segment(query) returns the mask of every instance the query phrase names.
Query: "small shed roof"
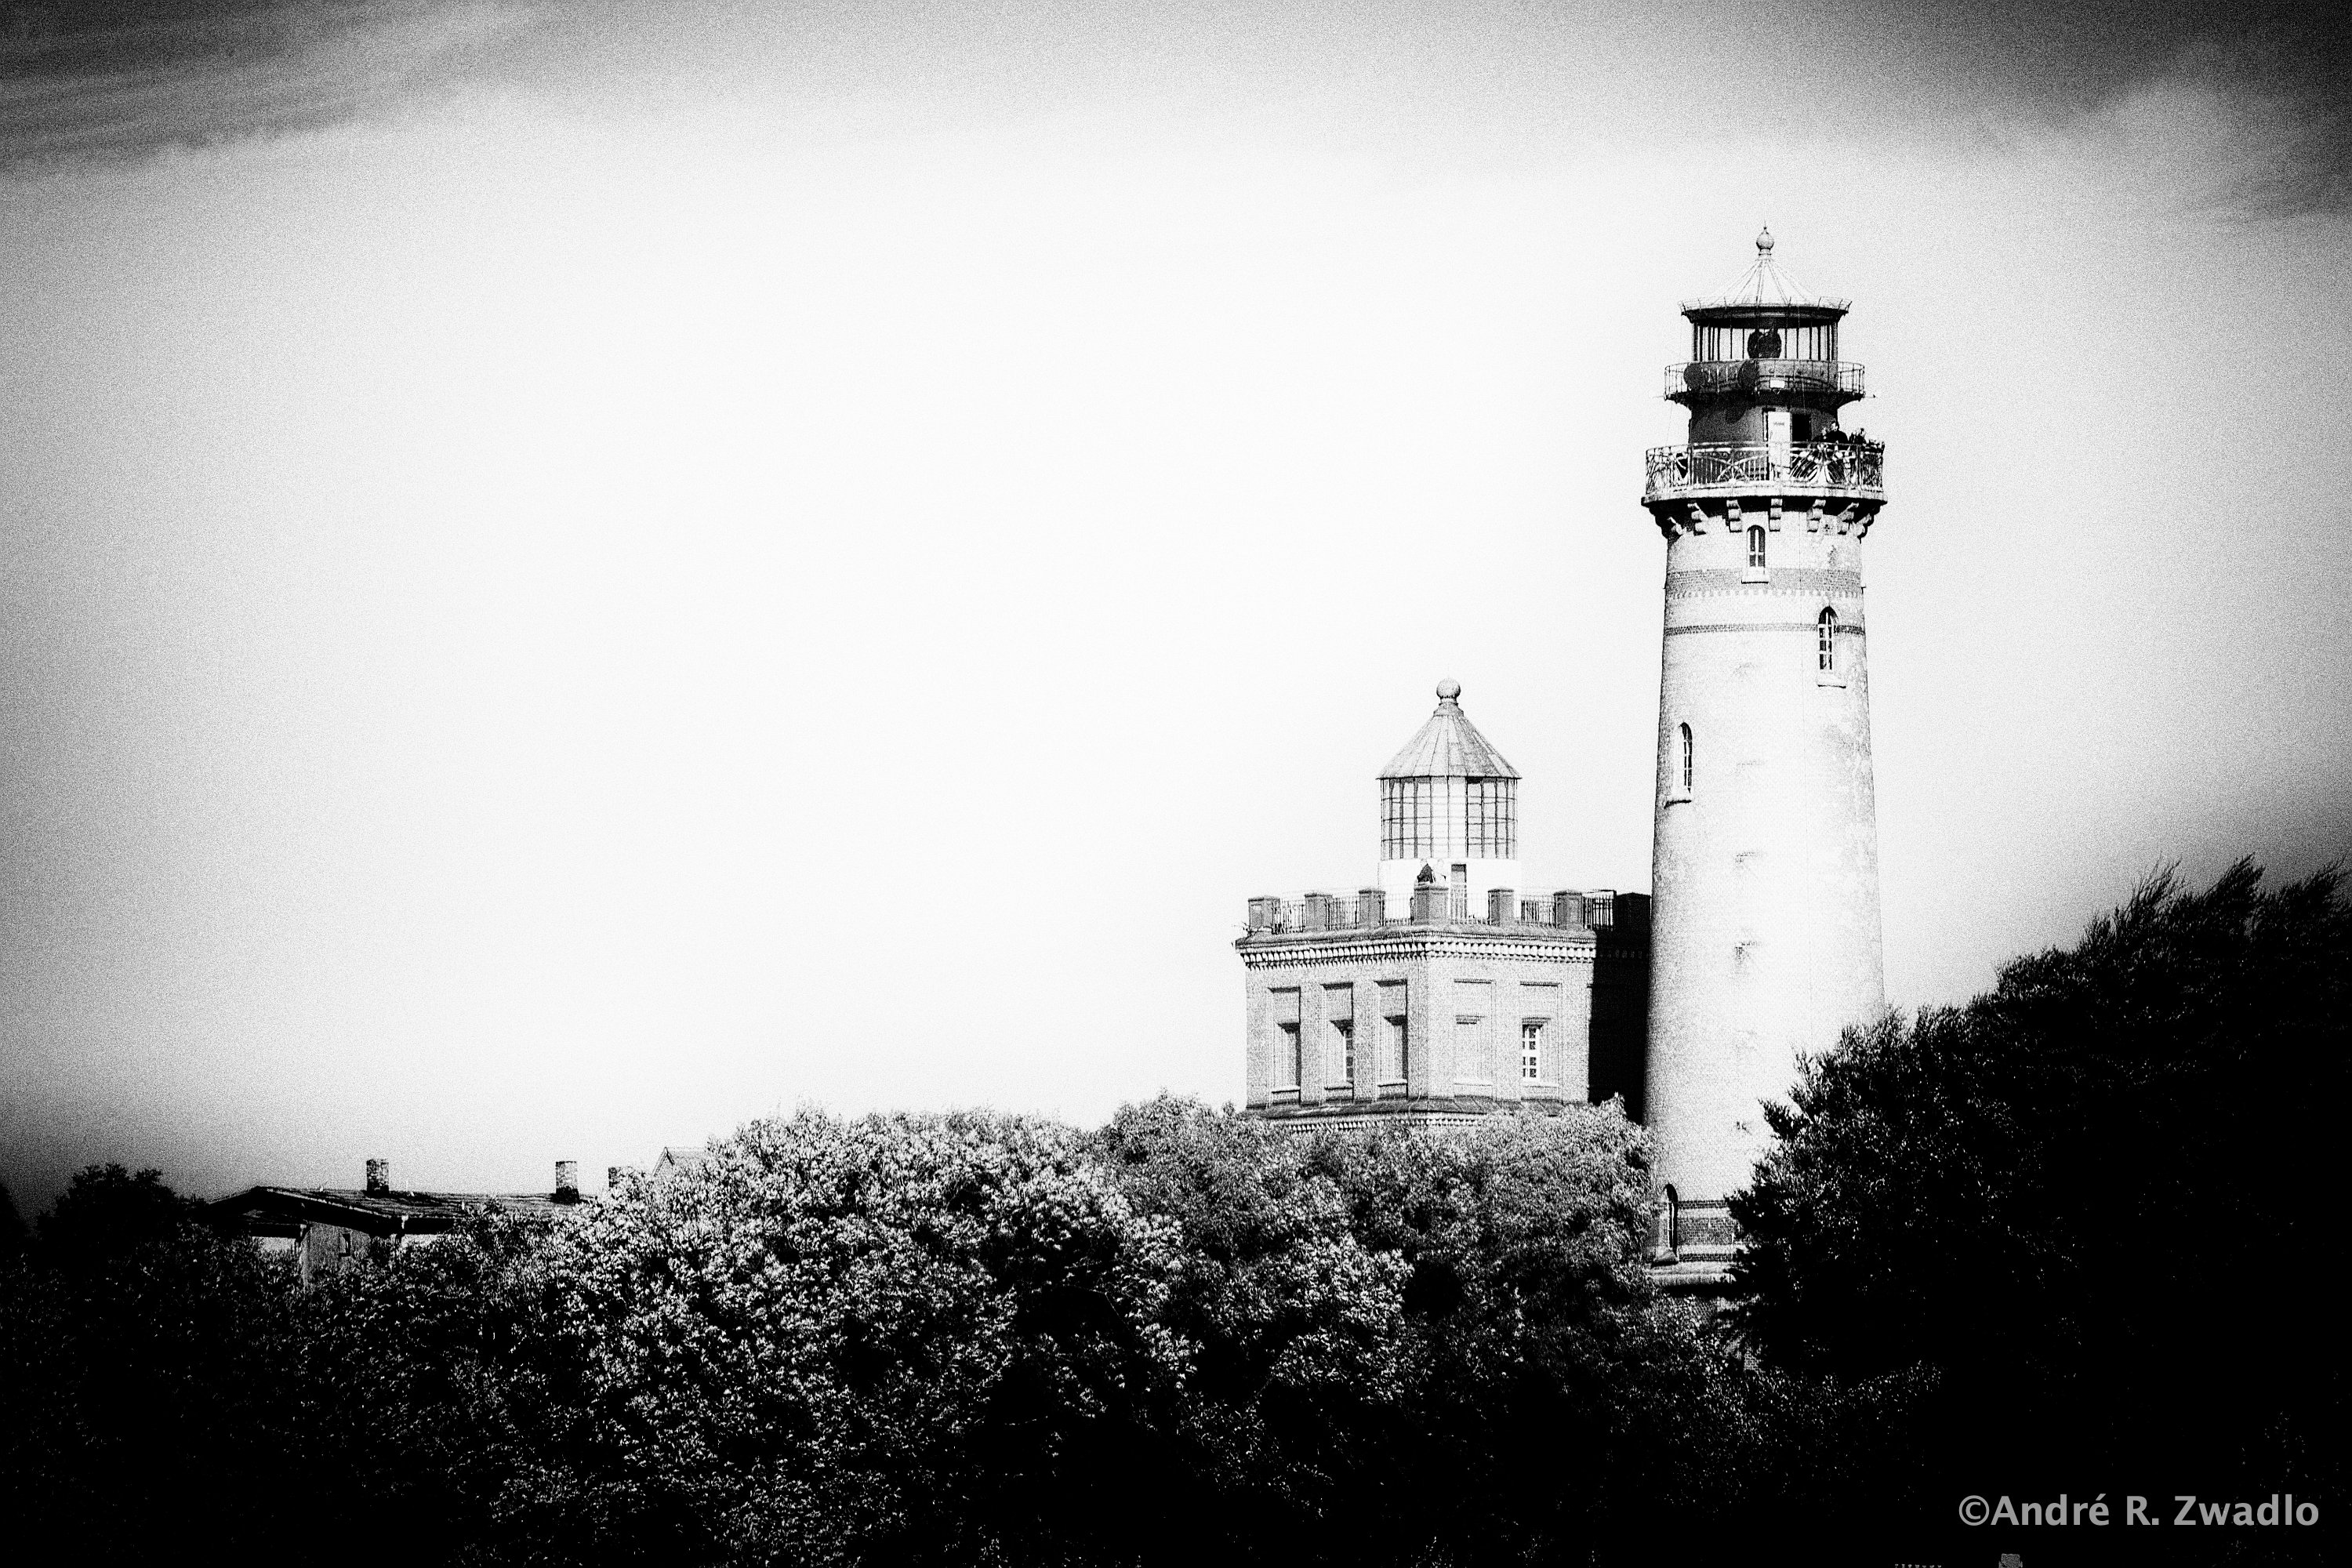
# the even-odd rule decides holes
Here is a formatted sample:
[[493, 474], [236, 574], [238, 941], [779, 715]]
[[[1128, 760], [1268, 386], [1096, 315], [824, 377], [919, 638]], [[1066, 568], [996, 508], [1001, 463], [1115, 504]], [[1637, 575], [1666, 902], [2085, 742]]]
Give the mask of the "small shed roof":
[[236, 1227], [256, 1235], [288, 1235], [302, 1224], [329, 1224], [374, 1236], [436, 1234], [454, 1229], [470, 1215], [494, 1205], [507, 1211], [549, 1215], [575, 1205], [576, 1200], [560, 1201], [551, 1194], [468, 1194], [350, 1189], [299, 1189], [263, 1185], [205, 1205], [206, 1216], [214, 1225]]

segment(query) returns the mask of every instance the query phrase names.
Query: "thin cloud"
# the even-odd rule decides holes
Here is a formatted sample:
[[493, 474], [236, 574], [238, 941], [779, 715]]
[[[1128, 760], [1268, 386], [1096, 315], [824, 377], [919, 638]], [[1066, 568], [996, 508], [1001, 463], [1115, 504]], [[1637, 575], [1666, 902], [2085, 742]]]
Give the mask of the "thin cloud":
[[1886, 104], [2063, 116], [2108, 113], [2155, 92], [2209, 106], [2236, 152], [2223, 201], [2255, 213], [2345, 212], [2352, 199], [2352, 7], [2300, 0], [1856, 0], [1840, 11], [1770, 1], [1685, 11], [1620, 7], [1553, 14], [1499, 0], [1460, 0], [1433, 34], [1428, 13], [1398, 0], [1299, 0], [1251, 14], [1198, 0], [1066, 8], [1052, 0], [1018, 0], [978, 10], [906, 0], [810, 0], [766, 8], [676, 0], [0, 0], [0, 171], [142, 153], [308, 129], [399, 109], [423, 96], [491, 80], [613, 107], [756, 83], [770, 96], [829, 85], [915, 93], [996, 89], [1047, 104], [1074, 89], [1150, 90], [1139, 83], [1217, 79], [1252, 89], [1365, 79], [1368, 61], [1402, 50], [1439, 73], [1435, 101], [1473, 117], [1498, 61], [1535, 62], [1522, 88], [1556, 106], [1560, 84], [1588, 71], [1594, 50], [1643, 73], [1682, 74], [1696, 50], [1751, 61], [1744, 90], [1769, 106], [1792, 74], [1814, 98], [1791, 109], [1860, 105], [1884, 131]]
[[2062, 110], [2098, 112], [2150, 89], [2181, 87], [2225, 106], [2258, 149], [2233, 178], [2228, 198], [2252, 210], [2282, 215], [2352, 209], [2352, 7], [2307, 0], [2252, 0], [2221, 8], [2202, 0], [1971, 0], [1925, 5], [1906, 0], [1881, 9], [1877, 25], [1896, 36], [1909, 61], [1981, 81], [2003, 96]]
[[385, 110], [462, 76], [530, 8], [513, 0], [109, 0], [69, 5], [0, 2], [0, 168], [26, 171], [311, 129]]

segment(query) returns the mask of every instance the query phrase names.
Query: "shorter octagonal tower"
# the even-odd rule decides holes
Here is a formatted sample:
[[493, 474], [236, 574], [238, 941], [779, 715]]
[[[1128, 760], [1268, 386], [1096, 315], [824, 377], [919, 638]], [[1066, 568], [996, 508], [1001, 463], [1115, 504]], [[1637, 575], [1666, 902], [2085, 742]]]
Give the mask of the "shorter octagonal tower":
[[1517, 773], [1471, 724], [1458, 704], [1459, 685], [1448, 679], [1437, 686], [1438, 706], [1424, 724], [1381, 772], [1382, 850], [1377, 879], [1386, 900], [1386, 912], [1402, 916], [1425, 874], [1446, 893], [1451, 915], [1459, 919], [1486, 909], [1496, 889], [1515, 890], [1522, 885], [1516, 840]]
[[1643, 503], [1667, 542], [1654, 831], [1654, 921], [1646, 1107], [1663, 1204], [1657, 1258], [1669, 1281], [1709, 1288], [1724, 1281], [1736, 1240], [1724, 1200], [1747, 1184], [1769, 1136], [1761, 1108], [1790, 1094], [1798, 1054], [1832, 1047], [1845, 1026], [1870, 1021], [1885, 1008], [1861, 544], [1885, 500], [1883, 447], [1845, 428], [1843, 411], [1863, 395], [1863, 369], [1839, 358], [1839, 331], [1848, 302], [1807, 296], [1780, 272], [1768, 230], [1748, 271], [1727, 296], [1685, 304], [1693, 358], [1667, 368], [1665, 396], [1688, 410], [1687, 442], [1650, 451]]
[[1496, 1110], [1545, 1110], [1620, 1097], [1639, 1115], [1646, 1009], [1648, 899], [1610, 890], [1523, 893], [1518, 884], [1517, 773], [1461, 711], [1457, 684], [1440, 684], [1436, 710], [1381, 774], [1381, 851], [1375, 879], [1349, 895], [1320, 891], [1251, 899], [1246, 933], [1235, 943], [1244, 964], [1248, 1111], [1302, 1129], [1462, 1125]]

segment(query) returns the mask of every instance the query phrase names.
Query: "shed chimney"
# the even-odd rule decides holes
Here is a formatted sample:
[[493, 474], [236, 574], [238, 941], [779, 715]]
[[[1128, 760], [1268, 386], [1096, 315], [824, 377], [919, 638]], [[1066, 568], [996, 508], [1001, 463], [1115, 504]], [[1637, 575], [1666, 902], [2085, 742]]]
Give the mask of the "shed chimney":
[[580, 1202], [576, 1161], [564, 1160], [556, 1162], [553, 1200], [560, 1204]]
[[388, 1159], [376, 1158], [366, 1160], [364, 1191], [372, 1194], [388, 1194], [390, 1189]]

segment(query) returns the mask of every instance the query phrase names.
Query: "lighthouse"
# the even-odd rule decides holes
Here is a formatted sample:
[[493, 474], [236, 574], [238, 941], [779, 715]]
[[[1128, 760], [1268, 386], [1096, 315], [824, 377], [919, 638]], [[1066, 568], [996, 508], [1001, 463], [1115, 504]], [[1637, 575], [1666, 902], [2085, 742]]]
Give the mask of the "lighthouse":
[[1666, 542], [1654, 833], [1652, 967], [1645, 1098], [1660, 1206], [1654, 1262], [1665, 1281], [1704, 1289], [1725, 1279], [1736, 1240], [1725, 1199], [1744, 1185], [1769, 1138], [1761, 1108], [1790, 1094], [1800, 1052], [1820, 1052], [1885, 1009], [1862, 544], [1885, 500], [1883, 447], [1849, 426], [1848, 411], [1864, 395], [1863, 368], [1840, 358], [1839, 336], [1849, 301], [1809, 296], [1780, 270], [1769, 229], [1757, 238], [1755, 261], [1727, 294], [1685, 304], [1690, 358], [1667, 367], [1664, 396], [1687, 412], [1686, 441], [1648, 452], [1643, 503]]

